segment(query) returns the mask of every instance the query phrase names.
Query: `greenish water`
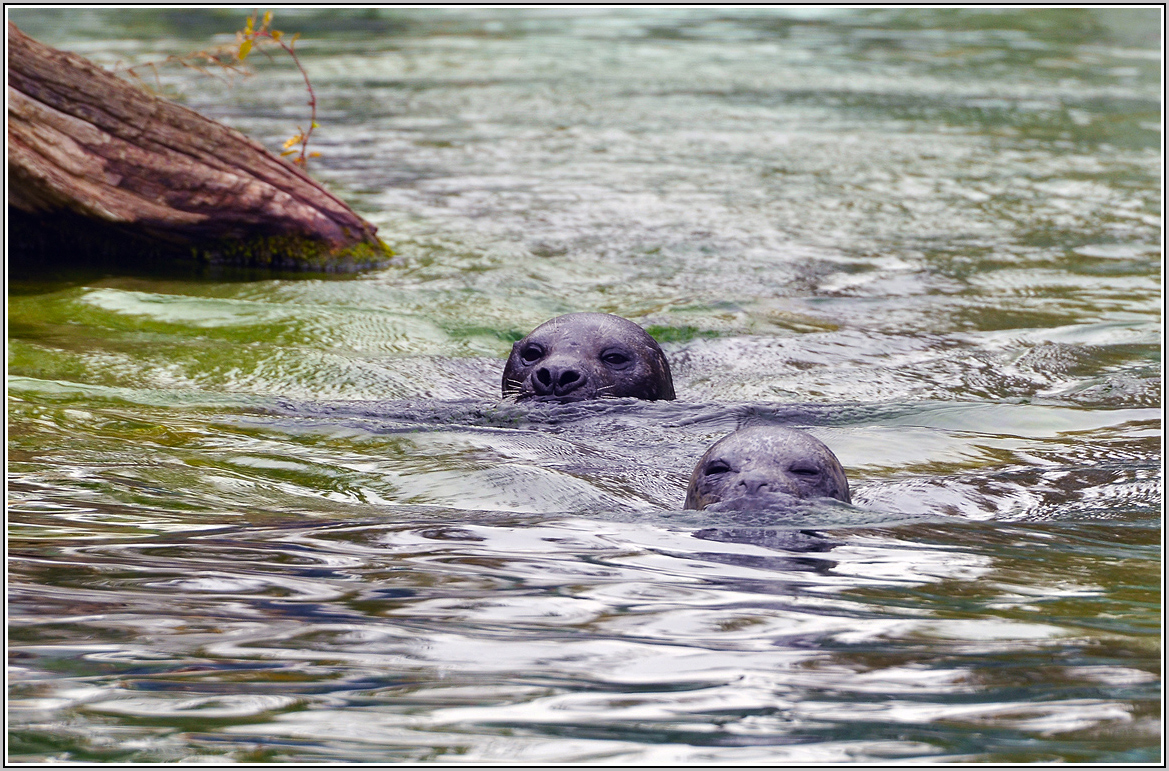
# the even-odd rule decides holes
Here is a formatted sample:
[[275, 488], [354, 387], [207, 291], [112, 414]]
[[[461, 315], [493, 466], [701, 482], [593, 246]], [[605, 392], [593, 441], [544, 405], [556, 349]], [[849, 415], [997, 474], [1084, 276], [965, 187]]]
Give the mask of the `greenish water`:
[[[322, 108], [313, 173], [372, 221], [399, 256], [388, 268], [344, 279], [53, 272], [8, 277], [8, 761], [811, 763], [924, 761], [1153, 763], [1161, 760], [1162, 256], [1159, 14], [1129, 9], [778, 11], [278, 10], [274, 26], [295, 33]], [[503, 359], [513, 342], [546, 318], [569, 311], [609, 311], [637, 320], [661, 340], [675, 374], [678, 402], [524, 406], [499, 399]], [[802, 426], [829, 444], [847, 469], [856, 507], [757, 520], [679, 512], [692, 465], [712, 441], [747, 422]], [[9, 17], [29, 35], [111, 65], [189, 51], [243, 26], [241, 11], [17, 9]], [[288, 62], [257, 59], [258, 75], [234, 86], [179, 70], [160, 76], [167, 94], [276, 148], [305, 120], [303, 83]]]

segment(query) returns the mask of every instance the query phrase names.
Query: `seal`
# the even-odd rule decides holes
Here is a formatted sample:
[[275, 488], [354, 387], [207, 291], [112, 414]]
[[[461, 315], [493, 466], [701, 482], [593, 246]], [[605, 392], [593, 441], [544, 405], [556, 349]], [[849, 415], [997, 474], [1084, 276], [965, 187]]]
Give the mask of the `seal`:
[[713, 444], [696, 465], [690, 481], [685, 505], [686, 509], [704, 509], [743, 510], [781, 506], [795, 498], [802, 499], [825, 497], [850, 503], [849, 487], [843, 468], [829, 448], [811, 435], [797, 430], [772, 426], [756, 426], [739, 429]]
[[672, 400], [676, 398], [668, 363], [657, 342], [637, 324], [615, 315], [599, 313], [573, 313], [551, 319], [514, 344], [503, 373], [502, 390], [504, 396], [514, 395], [521, 400], [532, 399], [565, 402], [602, 398], [631, 397], [647, 400]]

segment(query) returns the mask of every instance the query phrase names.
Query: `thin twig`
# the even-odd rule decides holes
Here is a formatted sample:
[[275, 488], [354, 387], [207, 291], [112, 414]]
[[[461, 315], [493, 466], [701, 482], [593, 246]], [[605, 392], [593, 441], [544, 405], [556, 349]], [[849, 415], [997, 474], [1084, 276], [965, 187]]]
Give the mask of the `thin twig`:
[[273, 41], [288, 53], [302, 75], [309, 95], [310, 123], [307, 130], [298, 126], [298, 134], [285, 142], [282, 156], [292, 155], [297, 152], [293, 147], [300, 146], [299, 154], [293, 161], [299, 165], [306, 166], [308, 157], [317, 157], [320, 153], [308, 153], [309, 140], [317, 125], [317, 99], [308, 75], [294, 49], [299, 33], [292, 35], [286, 43], [284, 33], [270, 28], [272, 12], [268, 11], [264, 15], [259, 28], [255, 27], [257, 12], [248, 17], [245, 30], [237, 35], [241, 41], [238, 54], [238, 60], [242, 63], [254, 45], [258, 47], [266, 40]]

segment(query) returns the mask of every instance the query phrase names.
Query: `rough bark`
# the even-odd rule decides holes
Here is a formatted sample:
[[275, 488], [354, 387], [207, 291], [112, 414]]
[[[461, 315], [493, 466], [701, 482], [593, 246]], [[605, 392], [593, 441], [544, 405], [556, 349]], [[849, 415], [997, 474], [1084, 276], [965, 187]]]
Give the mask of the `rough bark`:
[[9, 258], [37, 262], [64, 257], [134, 262], [175, 259], [274, 267], [343, 270], [384, 260], [390, 255], [373, 227], [299, 169], [238, 132], [133, 85], [77, 55], [50, 48], [26, 36], [8, 22], [8, 166]]

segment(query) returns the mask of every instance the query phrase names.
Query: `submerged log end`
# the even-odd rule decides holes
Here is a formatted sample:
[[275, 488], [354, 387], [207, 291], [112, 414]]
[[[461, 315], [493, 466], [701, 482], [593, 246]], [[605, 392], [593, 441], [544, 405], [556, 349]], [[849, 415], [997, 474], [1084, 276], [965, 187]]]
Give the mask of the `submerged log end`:
[[76, 55], [53, 49], [27, 37], [9, 22], [8, 71], [8, 254], [10, 266], [29, 268], [59, 264], [140, 267], [177, 262], [286, 270], [345, 272], [383, 264], [393, 253], [376, 235], [376, 228], [297, 168], [236, 131], [136, 87]]

